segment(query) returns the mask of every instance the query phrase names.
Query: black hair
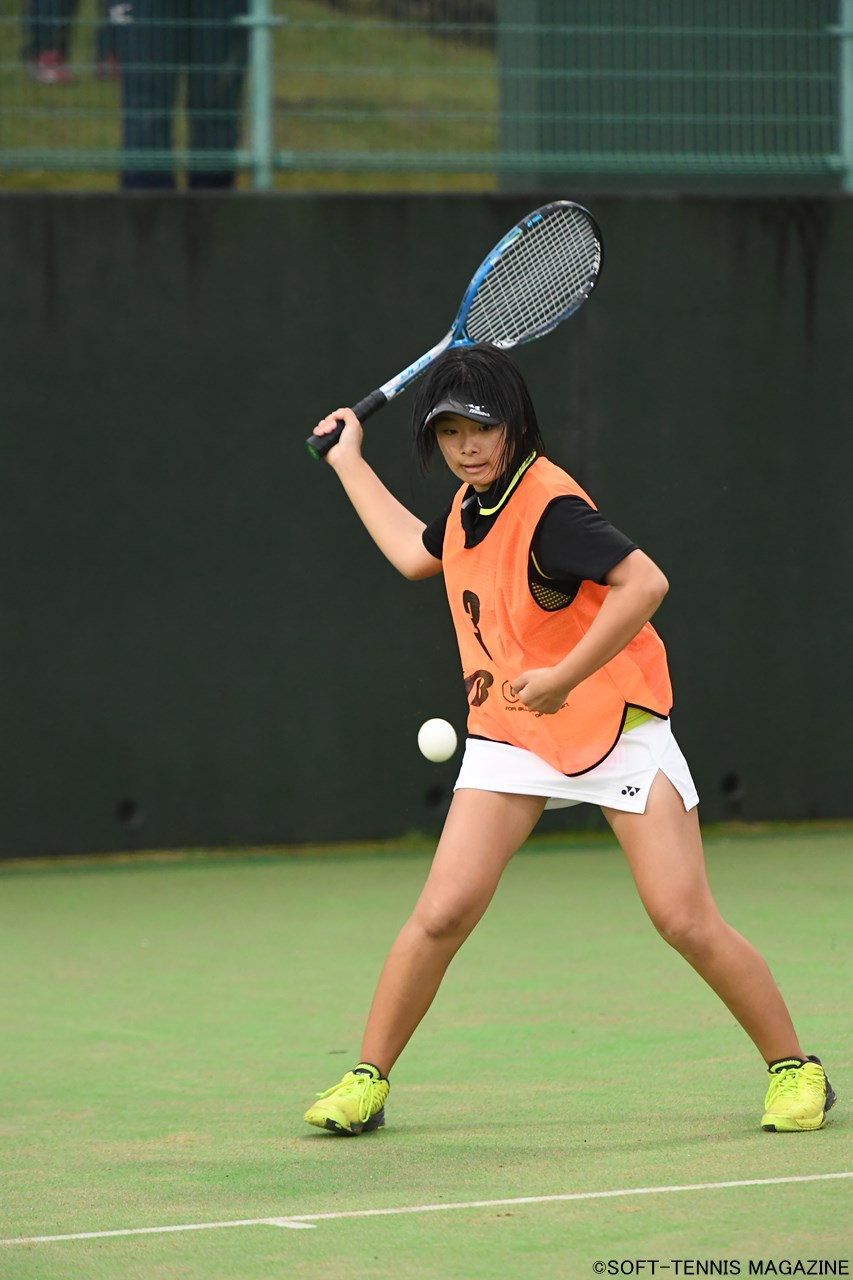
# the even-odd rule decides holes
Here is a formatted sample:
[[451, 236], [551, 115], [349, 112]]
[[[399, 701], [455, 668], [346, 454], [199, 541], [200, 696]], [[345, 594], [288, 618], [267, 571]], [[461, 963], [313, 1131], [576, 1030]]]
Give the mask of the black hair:
[[448, 398], [464, 403], [479, 404], [504, 423], [505, 432], [501, 471], [505, 473], [516, 470], [532, 451], [543, 452], [544, 448], [535, 410], [526, 384], [516, 364], [506, 352], [485, 343], [469, 347], [453, 348], [439, 356], [416, 385], [412, 414], [413, 449], [423, 469], [427, 470], [437, 447], [433, 422], [426, 426], [426, 418], [433, 407]]

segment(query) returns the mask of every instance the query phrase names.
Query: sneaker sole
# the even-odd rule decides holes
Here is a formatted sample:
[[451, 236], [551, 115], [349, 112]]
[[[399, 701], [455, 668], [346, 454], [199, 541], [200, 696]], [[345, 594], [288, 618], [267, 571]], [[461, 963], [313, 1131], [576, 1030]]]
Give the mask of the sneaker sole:
[[825, 1113], [822, 1113], [817, 1122], [799, 1122], [784, 1118], [775, 1119], [764, 1117], [762, 1121], [762, 1129], [767, 1132], [789, 1132], [816, 1131], [823, 1127], [825, 1120]]
[[340, 1136], [356, 1136], [384, 1127], [385, 1121], [384, 1107], [363, 1124], [356, 1124], [348, 1128], [329, 1118], [325, 1120], [323, 1128]]

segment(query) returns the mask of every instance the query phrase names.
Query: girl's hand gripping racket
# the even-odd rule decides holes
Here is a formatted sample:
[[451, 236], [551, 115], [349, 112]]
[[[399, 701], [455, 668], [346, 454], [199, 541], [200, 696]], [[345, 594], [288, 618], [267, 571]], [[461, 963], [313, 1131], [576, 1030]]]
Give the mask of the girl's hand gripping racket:
[[[588, 211], [576, 203], [557, 200], [527, 215], [502, 238], [478, 269], [467, 288], [451, 328], [441, 341], [400, 373], [352, 407], [360, 423], [404, 390], [445, 350], [484, 342], [507, 349], [544, 335], [580, 308], [594, 288], [601, 268], [603, 248], [598, 227]], [[339, 439], [344, 426], [341, 422], [336, 430], [322, 436], [312, 435], [305, 444], [315, 459], [324, 456]]]

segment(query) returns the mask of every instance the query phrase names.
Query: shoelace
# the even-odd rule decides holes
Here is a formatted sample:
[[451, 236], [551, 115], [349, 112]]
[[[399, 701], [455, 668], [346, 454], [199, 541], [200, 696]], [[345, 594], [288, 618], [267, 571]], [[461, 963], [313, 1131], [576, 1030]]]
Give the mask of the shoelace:
[[806, 1070], [807, 1064], [799, 1068], [787, 1068], [783, 1071], [773, 1075], [776, 1094], [783, 1096], [792, 1096], [799, 1092], [801, 1085], [814, 1089], [819, 1091], [820, 1083], [813, 1078], [814, 1073]]
[[370, 1119], [372, 1113], [373, 1093], [373, 1086], [378, 1083], [370, 1076], [366, 1074], [348, 1073], [348, 1077], [344, 1078], [340, 1083], [321, 1093], [317, 1094], [317, 1099], [323, 1099], [337, 1093], [346, 1096], [358, 1096], [358, 1120], [363, 1123]]

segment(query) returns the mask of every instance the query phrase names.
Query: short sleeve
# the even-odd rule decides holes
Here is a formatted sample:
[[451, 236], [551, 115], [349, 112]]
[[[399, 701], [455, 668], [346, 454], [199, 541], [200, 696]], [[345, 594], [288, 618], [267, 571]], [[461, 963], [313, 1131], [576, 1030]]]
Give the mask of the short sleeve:
[[452, 501], [443, 512], [424, 528], [422, 535], [423, 544], [428, 553], [438, 559], [443, 559], [443, 545], [446, 527], [452, 505]]
[[602, 584], [606, 573], [638, 547], [635, 543], [613, 526], [581, 497], [567, 494], [554, 500], [542, 515], [533, 536], [531, 548], [536, 567], [547, 578], [560, 580], [583, 579]]

